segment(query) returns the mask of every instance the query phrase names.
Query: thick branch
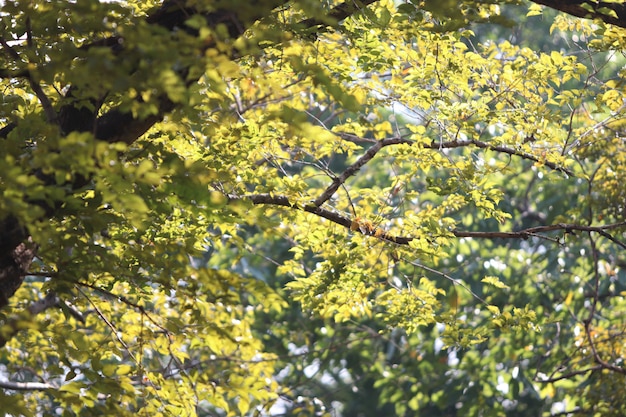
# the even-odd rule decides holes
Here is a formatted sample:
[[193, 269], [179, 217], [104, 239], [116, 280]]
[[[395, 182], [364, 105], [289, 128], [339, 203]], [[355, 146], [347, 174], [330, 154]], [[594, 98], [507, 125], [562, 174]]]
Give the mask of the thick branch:
[[[403, 245], [409, 244], [416, 237], [392, 235], [379, 229], [372, 230], [364, 228], [353, 227], [355, 221], [349, 217], [331, 210], [320, 207], [313, 202], [309, 204], [302, 206], [292, 202], [285, 196], [269, 194], [253, 194], [241, 196], [228, 195], [229, 201], [244, 200], [249, 201], [256, 205], [273, 205], [287, 207], [311, 213], [363, 234], [374, 236], [380, 239]], [[610, 240], [626, 249], [626, 245], [608, 234], [607, 230], [626, 228], [626, 221], [602, 226], [590, 226], [562, 223], [540, 226], [510, 232], [490, 231], [492, 232], [451, 230], [450, 233], [454, 236], [460, 238], [499, 239], [527, 239], [531, 237], [548, 238], [540, 234], [555, 231], [561, 231], [565, 233], [572, 233], [577, 231], [594, 232], [606, 237], [610, 236]]]
[[33, 317], [50, 308], [58, 305], [59, 300], [54, 292], [49, 292], [45, 297], [32, 303], [25, 311], [15, 314], [7, 319], [0, 328], [1, 329], [0, 338], [0, 347], [5, 346], [7, 342], [13, 338], [19, 331], [33, 326]]
[[[626, 3], [622, 2], [611, 2], [576, 0], [531, 0], [535, 3], [546, 6], [577, 17], [586, 18], [598, 19], [606, 23], [612, 24], [621, 27], [626, 28]], [[616, 13], [613, 16], [609, 11]]]
[[328, 201], [341, 185], [343, 185], [348, 178], [353, 175], [363, 166], [370, 161], [382, 147], [387, 145], [382, 141], [378, 141], [366, 151], [364, 155], [360, 157], [357, 161], [347, 168], [340, 176], [335, 178], [331, 184], [314, 202], [314, 206], [320, 206], [327, 201]]
[[322, 26], [331, 24], [333, 25], [343, 20], [361, 10], [365, 7], [379, 0], [366, 0], [360, 1], [347, 1], [338, 5], [331, 10], [323, 21], [316, 18], [311, 18], [300, 22], [300, 25], [306, 28], [311, 28], [317, 26]]
[[[159, 102], [159, 113], [144, 119], [139, 119], [126, 112], [113, 109], [99, 118], [96, 123], [95, 129], [97, 138], [111, 142], [117, 141], [129, 144], [132, 143], [145, 133], [150, 127], [161, 120], [164, 115], [172, 111], [176, 105], [163, 96]], [[240, 10], [218, 10], [207, 13], [199, 13], [206, 19], [208, 26], [226, 25], [230, 37], [235, 38], [241, 36], [249, 26], [257, 20], [262, 18], [274, 7], [284, 4], [287, 0], [274, 0], [268, 2], [264, 2], [262, 6], [253, 8], [252, 12]], [[176, 0], [168, 0], [158, 10], [146, 19], [151, 24], [158, 25], [171, 30], [186, 28], [185, 23], [190, 17], [200, 12], [192, 7], [187, 7], [184, 1]], [[361, 2], [349, 0], [334, 7], [324, 20], [329, 21], [340, 21], [358, 12], [367, 5], [373, 3], [378, 0], [366, 0]], [[307, 19], [299, 23], [299, 27], [314, 28], [322, 23], [317, 19]], [[214, 46], [214, 41], [203, 45], [204, 50]], [[115, 39], [111, 44], [119, 48], [119, 40]], [[197, 80], [187, 80], [188, 84]], [[319, 32], [324, 28], [317, 28]]]
[[305, 211], [327, 219], [350, 229], [352, 223], [351, 219], [336, 212], [316, 206], [315, 204], [309, 204], [303, 207], [300, 207], [293, 203], [285, 196], [279, 196], [267, 194], [254, 194], [243, 196], [229, 195], [228, 198], [230, 201], [241, 200], [247, 200], [256, 205], [275, 205], [293, 208]]
[[0, 388], [9, 390], [24, 391], [38, 391], [52, 389], [57, 389], [52, 385], [47, 383], [35, 382], [24, 382], [4, 381], [0, 381]]

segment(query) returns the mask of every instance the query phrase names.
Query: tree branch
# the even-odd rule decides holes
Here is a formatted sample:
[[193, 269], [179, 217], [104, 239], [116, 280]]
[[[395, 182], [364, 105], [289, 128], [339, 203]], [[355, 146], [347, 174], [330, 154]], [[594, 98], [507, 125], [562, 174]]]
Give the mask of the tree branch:
[[0, 309], [8, 304], [8, 300], [21, 285], [24, 277], [30, 266], [35, 255], [36, 250], [36, 246], [28, 242], [24, 242], [27, 238], [25, 228], [21, 226], [15, 217], [10, 216], [0, 221], [0, 235], [2, 239], [0, 243]]
[[[526, 152], [501, 145], [497, 145], [474, 139], [469, 140], [463, 140], [441, 141], [442, 142], [433, 141], [429, 144], [419, 144], [424, 148], [437, 150], [473, 146], [523, 158], [538, 163], [542, 164], [552, 169], [563, 173], [569, 176], [574, 176], [573, 171], [549, 161], [542, 161], [536, 156]], [[397, 144], [403, 144], [414, 145], [415, 141], [401, 137], [393, 137], [382, 140], [383, 146], [387, 146]], [[344, 133], [337, 134], [344, 139], [353, 142], [371, 142], [371, 139], [363, 138], [350, 134]]]
[[[231, 194], [226, 196], [231, 201], [249, 201], [256, 205], [273, 205], [291, 208], [311, 213], [362, 234], [372, 236], [383, 240], [402, 245], [407, 245], [416, 237], [404, 236], [395, 236], [386, 232], [379, 228], [374, 229], [354, 227], [356, 220], [334, 211], [317, 206], [314, 202], [301, 206], [289, 200], [287, 196], [268, 194], [253, 194], [240, 196]], [[449, 232], [459, 238], [498, 239], [527, 239], [531, 237], [549, 238], [540, 234], [555, 231], [562, 231], [567, 234], [576, 231], [581, 231], [597, 233], [603, 236], [608, 235], [607, 230], [626, 228], [626, 221], [617, 223], [599, 226], [590, 226], [562, 223], [534, 227], [511, 232], [489, 231], [465, 231], [454, 229]], [[626, 244], [612, 237], [610, 240], [622, 247], [626, 248]]]
[[[606, 23], [626, 28], [626, 3], [622, 2], [612, 2], [576, 0], [532, 0], [533, 2], [577, 17], [594, 19], [598, 19]], [[614, 14], [606, 13], [611, 10]]]
[[372, 146], [354, 163], [345, 170], [339, 177], [334, 177], [332, 184], [312, 203], [316, 206], [320, 206], [327, 201], [328, 201], [341, 185], [343, 185], [348, 178], [353, 175], [363, 166], [371, 160], [375, 156], [377, 152], [385, 146], [384, 141], [378, 141]]
[[[416, 142], [400, 137], [393, 137], [386, 139], [375, 141], [373, 145], [354, 163], [347, 168], [340, 176], [334, 178], [332, 183], [327, 188], [313, 203], [316, 206], [320, 206], [329, 200], [334, 194], [345, 182], [350, 177], [356, 174], [357, 171], [367, 163], [384, 147], [399, 144], [407, 144], [412, 145]], [[500, 145], [494, 145], [483, 141], [475, 140], [455, 140], [439, 143], [433, 142], [428, 145], [421, 145], [425, 148], [432, 149], [455, 148], [469, 146], [474, 146], [524, 158], [535, 162], [542, 163], [554, 170], [562, 172], [573, 177], [573, 172], [567, 168], [561, 167], [551, 162], [542, 162], [538, 158], [531, 154]], [[340, 132], [339, 136], [347, 140], [354, 141], [357, 137], [353, 135]], [[370, 142], [365, 138], [361, 138], [361, 142]]]
[[58, 304], [59, 300], [54, 291], [50, 291], [44, 298], [37, 301], [31, 304], [28, 308], [28, 312], [32, 315], [36, 315]]
[[622, 374], [626, 374], [626, 368], [625, 368], [611, 364], [602, 359], [599, 353], [596, 348], [595, 342], [593, 341], [593, 337], [591, 333], [590, 326], [591, 320], [585, 320], [584, 324], [585, 332], [591, 348], [593, 356], [595, 362], [605, 369]]
[[[216, 10], [208, 13], [198, 12], [195, 8], [186, 6], [184, 1], [170, 0], [164, 2], [162, 6], [147, 18], [148, 23], [161, 26], [171, 30], [178, 28], [186, 28], [185, 23], [191, 16], [199, 14], [203, 16], [209, 26], [226, 25], [229, 34], [233, 39], [241, 36], [254, 21], [263, 18], [262, 12], [285, 3], [288, 0], [276, 0], [265, 2], [261, 8], [255, 8], [252, 13], [233, 10]], [[116, 142], [132, 143], [145, 133], [152, 126], [175, 108], [175, 104], [165, 97], [160, 97], [159, 102], [159, 110], [157, 114], [144, 119], [135, 118], [132, 114], [114, 109], [98, 118], [95, 128], [97, 138], [105, 141]], [[366, 0], [362, 2], [349, 0], [334, 7], [328, 14], [324, 21], [340, 21], [360, 11], [364, 7], [379, 0]], [[297, 25], [306, 28], [313, 28], [323, 23], [316, 19], [305, 19]], [[204, 51], [215, 46], [216, 39], [203, 45]], [[117, 48], [120, 48], [119, 39], [109, 42]], [[197, 80], [187, 80], [188, 85]], [[324, 31], [322, 27], [317, 31]]]
[[[562, 231], [566, 233], [571, 233], [575, 231], [595, 232], [604, 236], [607, 234], [606, 230], [621, 228], [626, 227], [626, 221], [612, 224], [600, 226], [589, 226], [573, 224], [559, 223], [551, 225], [547, 225], [534, 227], [512, 232], [477, 232], [461, 231], [455, 230], [453, 232], [456, 237], [494, 238], [504, 238], [502, 239], [517, 238], [526, 239], [530, 237], [540, 235], [538, 234], [554, 231]], [[611, 237], [611, 240], [620, 246], [626, 248], [625, 244]]]
[[361, 1], [355, 0], [353, 1], [347, 1], [336, 6], [329, 12], [324, 20], [322, 20], [315, 18], [309, 18], [299, 23], [299, 25], [308, 28], [312, 28], [316, 26], [334, 25], [370, 5], [380, 0], [363, 0]]
[[244, 196], [230, 195], [226, 196], [230, 201], [245, 200], [251, 201], [254, 205], [274, 205], [293, 208], [305, 211], [327, 219], [337, 224], [350, 228], [352, 221], [351, 219], [336, 212], [316, 206], [312, 203], [299, 208], [298, 204], [293, 203], [285, 196], [265, 194], [253, 194]]
[[56, 389], [56, 387], [52, 385], [47, 383], [35, 382], [24, 382], [4, 381], [0, 381], [0, 388], [9, 390], [24, 391], [38, 391], [52, 389]]
[[86, 282], [76, 281], [75, 285], [84, 287], [89, 288], [105, 296], [119, 301], [126, 305], [135, 309], [139, 311], [151, 322], [157, 327], [165, 334], [171, 333], [167, 329], [157, 322], [147, 310], [142, 306], [136, 303], [129, 300], [126, 296], [115, 294], [96, 285], [87, 283]]
[[575, 376], [592, 372], [597, 371], [603, 369], [601, 365], [597, 365], [595, 366], [565, 373], [555, 377], [541, 378], [536, 377], [532, 379], [534, 382], [543, 383], [552, 383], [557, 382], [564, 379], [569, 379]]
[[32, 320], [34, 316], [54, 306], [58, 305], [59, 300], [55, 293], [51, 291], [43, 298], [32, 303], [26, 310], [11, 316], [7, 320], [0, 328], [0, 347], [5, 346], [7, 342], [13, 338], [19, 331], [33, 326], [33, 322]]
[[[479, 148], [487, 149], [516, 156], [542, 164], [543, 164], [552, 169], [566, 174], [573, 177], [574, 173], [570, 170], [548, 161], [542, 161], [532, 154], [504, 146], [500, 145], [494, 145], [483, 141], [472, 139], [474, 140], [443, 142], [444, 147], [450, 148], [460, 146], [474, 145]], [[433, 143], [430, 147], [435, 148], [442, 144]]]
[[[48, 122], [52, 124], [57, 124], [58, 119], [57, 114], [53, 107], [51, 102], [41, 87], [39, 83], [35, 81], [31, 72], [27, 71], [27, 76], [26, 77], [29, 81], [30, 86], [42, 106]], [[0, 36], [0, 44], [11, 58], [18, 62], [22, 61], [19, 55], [15, 50], [4, 38]], [[27, 28], [30, 33], [30, 20], [27, 18]], [[26, 35], [30, 38], [30, 35]]]
[[448, 280], [454, 284], [459, 286], [469, 293], [473, 298], [481, 302], [483, 305], [488, 306], [489, 304], [486, 300], [481, 297], [475, 292], [467, 285], [460, 280], [453, 277], [445, 273], [433, 268], [431, 268], [416, 261], [407, 261], [409, 264], [426, 271], [444, 278]]

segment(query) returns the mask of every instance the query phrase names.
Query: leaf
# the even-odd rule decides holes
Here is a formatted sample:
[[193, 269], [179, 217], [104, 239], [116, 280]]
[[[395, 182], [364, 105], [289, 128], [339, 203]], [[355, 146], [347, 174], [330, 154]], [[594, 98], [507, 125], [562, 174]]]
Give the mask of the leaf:
[[486, 276], [480, 281], [486, 283], [500, 289], [510, 289], [510, 287], [500, 281], [497, 277], [493, 276]]
[[535, 4], [534, 3], [529, 6], [529, 10], [526, 15], [526, 16], [530, 17], [531, 16], [538, 16], [543, 14], [543, 9], [541, 5]]
[[486, 305], [487, 309], [495, 316], [499, 316], [500, 314], [500, 310], [497, 306], [491, 305]]

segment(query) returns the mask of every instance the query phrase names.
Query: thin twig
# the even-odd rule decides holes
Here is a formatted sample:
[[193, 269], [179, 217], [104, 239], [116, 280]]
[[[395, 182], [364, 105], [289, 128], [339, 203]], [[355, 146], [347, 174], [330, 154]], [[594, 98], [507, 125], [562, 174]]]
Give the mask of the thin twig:
[[626, 368], [620, 367], [609, 363], [602, 359], [599, 353], [596, 348], [591, 331], [590, 320], [586, 320], [584, 323], [585, 332], [587, 337], [589, 341], [589, 345], [592, 351], [593, 357], [595, 362], [599, 364], [602, 368], [622, 374], [626, 374]]
[[171, 334], [168, 330], [160, 324], [148, 313], [144, 307], [140, 305], [129, 300], [124, 296], [115, 294], [109, 291], [92, 284], [87, 283], [78, 281], [74, 284], [88, 288], [89, 288], [111, 298], [116, 299], [125, 304], [131, 307], [136, 309], [146, 316], [151, 323], [152, 323], [160, 330], [167, 335]]
[[81, 294], [92, 306], [96, 313], [104, 322], [111, 330], [113, 335], [117, 340], [121, 344], [132, 359], [138, 366], [141, 366], [137, 359], [130, 349], [130, 348], [127, 344], [121, 337], [118, 330], [112, 322], [106, 318], [104, 314], [87, 294], [79, 288], [77, 289]]
[[477, 294], [469, 287], [459, 280], [445, 273], [417, 262], [415, 261], [406, 261], [411, 265], [444, 278], [450, 281], [455, 285], [457, 285], [461, 287], [465, 290], [484, 305], [489, 305], [489, 303]]
[[600, 365], [595, 366], [583, 369], [562, 374], [556, 377], [544, 378], [540, 378], [536, 377], [532, 379], [534, 382], [543, 383], [552, 383], [557, 382], [564, 379], [569, 379], [575, 376], [591, 372], [598, 371], [604, 368]]

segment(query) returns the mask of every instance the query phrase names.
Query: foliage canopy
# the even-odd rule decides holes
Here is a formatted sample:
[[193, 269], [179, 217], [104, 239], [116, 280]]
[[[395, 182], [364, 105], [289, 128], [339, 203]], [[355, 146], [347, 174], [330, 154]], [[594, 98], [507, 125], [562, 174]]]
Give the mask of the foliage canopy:
[[[5, 1], [0, 13], [0, 142], [0, 387], [0, 409], [10, 415], [212, 415], [431, 415], [435, 416], [624, 415], [626, 260], [624, 117], [626, 110], [622, 51], [626, 49], [626, 6], [616, 2], [493, 2], [407, 1], [127, 1]], [[520, 24], [548, 32], [553, 43], [520, 28]], [[539, 4], [568, 14], [554, 14]]]

